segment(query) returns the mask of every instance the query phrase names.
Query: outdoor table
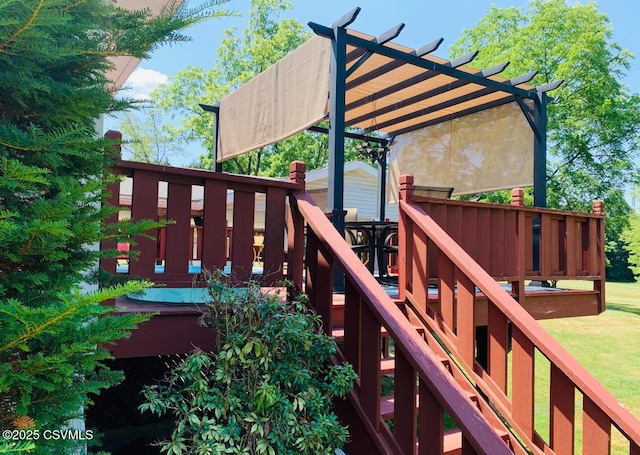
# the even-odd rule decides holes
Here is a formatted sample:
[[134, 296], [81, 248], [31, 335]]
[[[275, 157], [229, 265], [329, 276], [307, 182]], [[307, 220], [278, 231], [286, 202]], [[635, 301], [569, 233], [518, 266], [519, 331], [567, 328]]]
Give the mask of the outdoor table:
[[345, 235], [349, 236], [351, 242], [352, 250], [363, 259], [362, 254], [366, 253], [368, 261], [367, 265], [370, 272], [374, 274], [376, 264], [378, 267], [378, 279], [381, 280], [387, 277], [387, 254], [392, 253], [397, 253], [397, 246], [390, 244], [391, 240], [397, 233], [398, 223], [389, 221], [355, 221], [355, 222], [345, 222]]

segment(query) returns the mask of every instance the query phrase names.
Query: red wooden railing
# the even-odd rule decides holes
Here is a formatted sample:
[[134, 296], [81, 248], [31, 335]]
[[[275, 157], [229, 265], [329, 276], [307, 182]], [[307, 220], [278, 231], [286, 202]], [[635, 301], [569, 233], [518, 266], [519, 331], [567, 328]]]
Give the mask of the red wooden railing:
[[[593, 282], [593, 289], [598, 292], [598, 313], [605, 310], [604, 294], [605, 272], [604, 241], [604, 211], [602, 201], [594, 201], [594, 214], [537, 208], [524, 206], [522, 189], [515, 189], [512, 193], [512, 205], [480, 203], [414, 196], [413, 202], [427, 212], [432, 219], [481, 266], [495, 279], [511, 282], [517, 299], [523, 304], [525, 280], [589, 280]], [[438, 258], [434, 248], [429, 253], [429, 278], [436, 278], [438, 269]], [[539, 226], [539, 238], [534, 243], [535, 231]]]
[[[445, 411], [455, 420], [462, 432], [462, 453], [481, 453], [500, 454], [511, 453], [507, 446], [457, 386], [440, 361], [426, 346], [422, 338], [334, 228], [321, 209], [316, 206], [312, 198], [304, 193], [296, 193], [291, 202], [290, 242], [288, 251], [296, 251], [291, 263], [294, 280], [308, 295], [310, 303], [323, 318], [323, 328], [328, 335], [333, 333], [333, 275], [337, 266], [345, 273], [345, 309], [344, 342], [340, 355], [354, 366], [361, 378], [348, 396], [362, 425], [376, 444], [379, 453], [392, 454], [415, 454], [417, 446], [418, 454], [442, 454], [444, 449], [444, 433], [443, 416]], [[395, 382], [394, 431], [390, 430], [381, 414], [381, 361], [380, 352], [382, 328], [395, 343]], [[306, 249], [291, 247], [302, 244], [303, 229], [306, 222]], [[302, 282], [303, 253], [306, 272]], [[421, 403], [418, 411], [416, 396]]]
[[[127, 259], [128, 265], [124, 269], [129, 275], [149, 279], [155, 283], [173, 287], [191, 287], [199, 284], [194, 282], [200, 270], [226, 269], [233, 280], [241, 282], [251, 278], [257, 279], [266, 286], [274, 285], [285, 276], [286, 199], [290, 192], [300, 188], [297, 184], [274, 179], [260, 179], [244, 176], [118, 160], [112, 172], [132, 178], [133, 188], [130, 198], [120, 194], [120, 183], [113, 184], [110, 189], [110, 204], [117, 206], [126, 205], [134, 221], [145, 219], [158, 220], [160, 212], [165, 212], [165, 202], [159, 203], [159, 182], [167, 182], [166, 219], [173, 223], [155, 232], [149, 232], [150, 238], [138, 236], [130, 249], [139, 251], [138, 259]], [[259, 251], [262, 273], [251, 274], [256, 256], [254, 245], [255, 197], [262, 192], [266, 198], [264, 239]], [[100, 267], [112, 273], [118, 271], [116, 259], [103, 259]], [[192, 201], [192, 195], [195, 186], [202, 187], [203, 201]], [[227, 220], [227, 207], [229, 203], [233, 213], [232, 219]], [[117, 248], [115, 244], [104, 243], [101, 249]], [[199, 226], [192, 225], [194, 216], [199, 217]], [[194, 267], [193, 260], [197, 260], [201, 263]], [[233, 192], [232, 203], [228, 195]], [[194, 250], [194, 239], [197, 246]]]
[[[410, 176], [402, 176], [399, 229], [400, 297], [407, 300], [412, 308], [444, 344], [529, 448], [536, 453], [573, 454], [574, 440], [578, 418], [575, 414], [576, 393], [582, 396], [582, 454], [610, 454], [611, 427], [615, 426], [630, 443], [629, 454], [640, 455], [640, 422], [625, 409], [495, 281], [493, 277], [424, 210], [412, 202], [413, 180]], [[488, 301], [488, 364], [486, 370], [476, 362], [476, 345], [474, 321], [475, 302], [480, 292]], [[550, 424], [548, 440], [544, 440], [534, 429], [534, 414], [542, 411], [535, 408], [534, 393], [548, 394], [550, 398]], [[544, 356], [550, 364], [550, 382], [547, 390], [534, 390], [535, 352]], [[437, 311], [427, 303], [429, 277], [435, 276], [427, 257], [437, 252], [437, 269], [435, 273], [438, 297]], [[511, 393], [508, 393], [508, 374], [511, 370]], [[508, 353], [509, 339], [512, 344], [512, 354]], [[515, 213], [522, 219], [522, 212], [519, 208]], [[583, 216], [592, 222], [598, 224], [596, 219]], [[507, 333], [510, 325], [512, 336]]]

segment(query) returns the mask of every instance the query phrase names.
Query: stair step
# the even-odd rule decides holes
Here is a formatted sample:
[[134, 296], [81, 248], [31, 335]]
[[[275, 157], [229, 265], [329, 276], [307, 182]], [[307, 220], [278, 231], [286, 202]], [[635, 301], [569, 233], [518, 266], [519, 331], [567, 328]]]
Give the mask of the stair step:
[[[380, 408], [381, 416], [385, 419], [393, 419], [394, 415], [394, 410], [395, 400], [393, 395], [390, 395], [381, 397], [380, 402]], [[463, 391], [467, 398], [474, 403], [478, 402], [478, 395], [472, 392]], [[416, 399], [416, 406], [419, 406], [419, 397], [417, 394]]]
[[[340, 341], [344, 340], [344, 329], [345, 328], [342, 327], [338, 328], [334, 328], [332, 331], [332, 335], [336, 341]], [[415, 330], [420, 334], [424, 334], [425, 329], [421, 326], [414, 326]], [[383, 338], [389, 336], [387, 329], [383, 327], [381, 329], [381, 335]]]

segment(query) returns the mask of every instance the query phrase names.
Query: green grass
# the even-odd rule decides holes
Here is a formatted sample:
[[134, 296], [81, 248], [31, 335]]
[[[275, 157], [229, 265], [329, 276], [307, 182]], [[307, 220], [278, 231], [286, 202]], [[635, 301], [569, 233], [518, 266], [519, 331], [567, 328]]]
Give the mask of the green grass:
[[[541, 325], [602, 384], [612, 393], [614, 397], [634, 415], [640, 418], [640, 283], [606, 283], [606, 297], [607, 309], [602, 315], [540, 321]], [[536, 398], [537, 409], [536, 416], [536, 428], [546, 440], [548, 433], [548, 397], [540, 393]], [[537, 385], [548, 386], [549, 364], [543, 356], [537, 356], [536, 367], [536, 390], [540, 390]], [[614, 432], [612, 447], [612, 453], [629, 453], [628, 444]], [[558, 287], [590, 288], [590, 282], [565, 282], [558, 283]], [[579, 432], [576, 443], [581, 445]], [[577, 406], [581, 407], [581, 399], [577, 399]], [[580, 412], [577, 408], [576, 417], [580, 416]]]

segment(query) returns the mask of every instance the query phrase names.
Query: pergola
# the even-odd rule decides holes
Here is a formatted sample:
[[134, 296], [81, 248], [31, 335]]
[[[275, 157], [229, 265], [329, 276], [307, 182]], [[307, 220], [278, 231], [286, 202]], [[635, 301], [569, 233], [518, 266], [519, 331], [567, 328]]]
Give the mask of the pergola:
[[[442, 172], [436, 168], [446, 162], [455, 167], [451, 178], [476, 182], [470, 188], [459, 193], [533, 185], [535, 206], [546, 206], [546, 93], [560, 85], [558, 81], [536, 87], [525, 85], [536, 75], [536, 71], [511, 79], [498, 77], [509, 62], [482, 71], [468, 67], [477, 52], [449, 61], [430, 55], [441, 44], [442, 38], [417, 49], [410, 49], [391, 42], [403, 31], [403, 23], [375, 38], [347, 28], [361, 11], [357, 7], [330, 26], [308, 23], [316, 36], [214, 106], [202, 107], [216, 113], [216, 142], [215, 159], [216, 163], [276, 142], [305, 129], [328, 132], [329, 138], [329, 182], [328, 207], [337, 230], [344, 232], [343, 182], [345, 137], [357, 138], [379, 145], [383, 155], [379, 160], [385, 177], [386, 152], [390, 146], [392, 155], [397, 144], [399, 157], [409, 149], [426, 155], [413, 156], [412, 171], [421, 162], [432, 167], [431, 177]], [[514, 177], [507, 168], [479, 183], [472, 173], [481, 175], [501, 166], [508, 159], [519, 168]], [[316, 124], [327, 119], [330, 126], [325, 130]], [[469, 169], [456, 168], [462, 160]], [[496, 185], [497, 178], [504, 186]], [[447, 160], [441, 160], [446, 151]]]

